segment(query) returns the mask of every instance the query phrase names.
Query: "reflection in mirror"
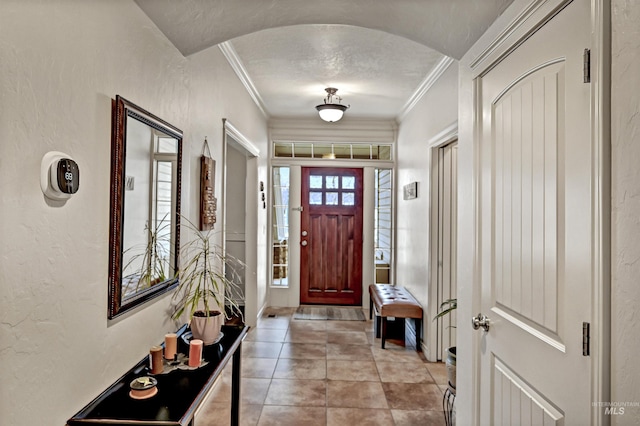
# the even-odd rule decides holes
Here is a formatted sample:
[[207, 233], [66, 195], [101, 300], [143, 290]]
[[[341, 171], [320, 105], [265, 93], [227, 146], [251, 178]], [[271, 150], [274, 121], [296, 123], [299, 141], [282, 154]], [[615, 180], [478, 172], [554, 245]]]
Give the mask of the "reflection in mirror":
[[176, 273], [178, 264], [179, 240], [180, 190], [182, 132], [178, 129], [125, 99], [118, 96], [114, 102], [112, 154], [112, 178], [109, 295], [109, 319], [173, 288], [177, 284]]

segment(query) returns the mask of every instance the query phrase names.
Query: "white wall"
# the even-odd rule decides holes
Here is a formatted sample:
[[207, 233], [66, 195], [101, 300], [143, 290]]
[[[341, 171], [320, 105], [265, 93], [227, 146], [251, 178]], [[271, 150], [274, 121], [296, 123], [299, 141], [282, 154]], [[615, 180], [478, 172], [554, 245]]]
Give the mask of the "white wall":
[[[161, 297], [116, 320], [107, 321], [107, 292], [111, 125], [111, 100], [117, 93], [185, 130], [183, 197], [186, 212], [198, 212], [188, 205], [198, 191], [195, 162], [206, 134], [215, 142], [214, 155], [219, 159], [223, 116], [230, 118], [257, 144], [266, 145], [266, 123], [217, 49], [186, 60], [131, 0], [91, 2], [69, 1], [7, 0], [0, 2], [0, 193], [2, 198], [0, 210], [0, 358], [0, 425], [60, 425], [146, 354], [150, 346], [161, 341], [165, 332], [176, 327], [168, 318], [169, 297]], [[41, 157], [51, 149], [69, 153], [81, 167], [79, 192], [60, 208], [47, 204], [39, 187]], [[265, 227], [264, 214], [257, 221]], [[266, 181], [266, 168], [260, 177]]]
[[[640, 22], [640, 0], [612, 0], [612, 109], [611, 113], [612, 133], [611, 143], [612, 151], [612, 344], [612, 401], [640, 403], [640, 395], [638, 354], [640, 350], [640, 334], [638, 330], [640, 298], [640, 287], [637, 280], [640, 275], [640, 241], [638, 237], [640, 233], [640, 118]], [[627, 408], [623, 416], [613, 416], [612, 423], [622, 425], [640, 425], [640, 407]]]
[[[258, 194], [260, 181], [268, 182], [268, 136], [266, 119], [253, 102], [246, 90], [229, 65], [218, 47], [212, 47], [189, 57], [191, 84], [189, 108], [189, 117], [191, 121], [190, 131], [187, 137], [188, 152], [183, 159], [183, 174], [191, 185], [186, 199], [196, 200], [199, 196], [199, 164], [204, 138], [208, 138], [211, 154], [216, 161], [215, 194], [218, 199], [218, 221], [222, 218], [223, 159], [224, 127], [222, 119], [226, 118], [240, 133], [260, 151], [259, 158], [250, 159], [247, 165], [247, 182], [254, 182], [253, 186], [249, 185], [247, 193], [247, 220], [255, 226], [245, 229], [247, 245], [249, 249], [246, 261], [246, 320], [249, 325], [255, 325], [255, 318], [267, 301], [267, 210], [262, 208], [262, 204]], [[194, 202], [190, 212], [186, 212], [192, 221], [198, 218], [198, 206]], [[222, 244], [222, 232], [216, 232], [217, 244]], [[221, 231], [221, 221], [214, 226], [216, 231]], [[231, 192], [226, 197], [234, 197]]]
[[[434, 137], [456, 122], [458, 113], [457, 101], [458, 81], [458, 68], [455, 61], [436, 82], [419, 102], [404, 118], [399, 127], [398, 142], [396, 193], [397, 202], [396, 265], [396, 284], [407, 288], [421, 304], [424, 310], [423, 333], [426, 337], [435, 324], [431, 319], [437, 314], [437, 303], [429, 299], [429, 245], [431, 236], [429, 232], [430, 216], [430, 183], [431, 150], [428, 142]], [[418, 183], [418, 199], [403, 200], [403, 186], [414, 181]]]

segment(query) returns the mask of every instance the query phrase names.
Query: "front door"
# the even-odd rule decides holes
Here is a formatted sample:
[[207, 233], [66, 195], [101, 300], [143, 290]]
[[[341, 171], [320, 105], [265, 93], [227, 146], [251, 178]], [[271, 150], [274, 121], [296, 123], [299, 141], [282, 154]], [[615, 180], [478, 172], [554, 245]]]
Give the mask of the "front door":
[[351, 168], [302, 168], [302, 184], [301, 249], [301, 304], [361, 305], [362, 291], [362, 242], [363, 170]]
[[480, 164], [478, 172], [480, 228], [478, 254], [481, 284], [481, 312], [490, 317], [489, 332], [478, 331], [480, 353], [480, 424], [502, 425], [565, 424], [590, 425], [592, 377], [589, 356], [583, 356], [582, 322], [591, 322], [591, 291], [594, 280], [592, 263], [595, 244], [592, 229], [594, 200], [590, 122], [590, 86], [583, 82], [583, 51], [590, 45], [590, 1], [575, 0], [545, 24], [492, 69], [478, 79], [481, 110]]

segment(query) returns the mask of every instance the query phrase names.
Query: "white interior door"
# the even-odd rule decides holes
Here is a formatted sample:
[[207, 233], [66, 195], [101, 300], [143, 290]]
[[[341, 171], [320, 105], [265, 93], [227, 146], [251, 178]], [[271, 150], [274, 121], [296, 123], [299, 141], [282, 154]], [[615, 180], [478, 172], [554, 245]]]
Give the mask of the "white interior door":
[[[438, 178], [437, 187], [437, 248], [436, 252], [437, 272], [437, 299], [438, 307], [447, 300], [457, 298], [457, 250], [456, 246], [457, 238], [457, 156], [458, 146], [456, 141], [439, 148], [436, 152], [438, 156], [437, 165]], [[455, 309], [448, 315], [437, 319], [437, 341], [436, 354], [439, 361], [446, 359], [446, 348], [456, 345], [456, 327], [457, 321]]]
[[[246, 189], [248, 185], [247, 180], [247, 155], [236, 145], [228, 143], [225, 157], [226, 165], [226, 201], [224, 205], [225, 211], [225, 252], [230, 255], [232, 259], [237, 259], [242, 266], [247, 263], [246, 244], [247, 235], [246, 230], [247, 206]], [[230, 262], [229, 270], [225, 270], [237, 282], [240, 292], [235, 292], [232, 296], [236, 303], [244, 310], [245, 306], [246, 282], [245, 269]]]
[[479, 101], [482, 109], [479, 167], [480, 248], [481, 310], [491, 321], [488, 332], [478, 330], [480, 354], [480, 423], [488, 425], [585, 425], [590, 424], [592, 382], [589, 358], [582, 353], [582, 322], [591, 322], [591, 305], [593, 237], [592, 161], [590, 123], [590, 87], [583, 82], [583, 52], [590, 44], [590, 1], [575, 0], [566, 7], [478, 80]]

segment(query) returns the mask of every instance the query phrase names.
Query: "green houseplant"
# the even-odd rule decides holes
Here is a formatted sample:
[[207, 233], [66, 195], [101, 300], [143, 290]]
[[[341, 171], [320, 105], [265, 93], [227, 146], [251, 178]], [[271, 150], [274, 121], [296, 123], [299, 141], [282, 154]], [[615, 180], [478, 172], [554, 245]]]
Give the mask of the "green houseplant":
[[[447, 355], [446, 364], [448, 380], [451, 387], [455, 390], [456, 386], [456, 360], [457, 346], [452, 346], [446, 349]], [[434, 318], [434, 320], [438, 319], [450, 314], [457, 309], [457, 298], [448, 299], [441, 303], [440, 307], [440, 311]]]
[[168, 279], [171, 267], [171, 253], [170, 249], [171, 241], [171, 223], [166, 216], [152, 227], [147, 223], [145, 227], [146, 241], [136, 244], [123, 251], [125, 262], [123, 268], [122, 286], [124, 299], [128, 296], [151, 287]]
[[240, 272], [246, 267], [241, 261], [225, 252], [222, 247], [214, 242], [214, 231], [202, 231], [195, 225], [187, 219], [183, 218], [185, 229], [192, 238], [182, 245], [180, 253], [181, 265], [177, 273], [179, 283], [173, 297], [174, 305], [173, 319], [178, 319], [184, 314], [188, 315], [194, 338], [202, 339], [205, 344], [213, 343], [217, 339], [221, 327], [226, 319], [233, 315], [243, 316], [235, 297], [242, 296], [241, 282], [242, 278]]

